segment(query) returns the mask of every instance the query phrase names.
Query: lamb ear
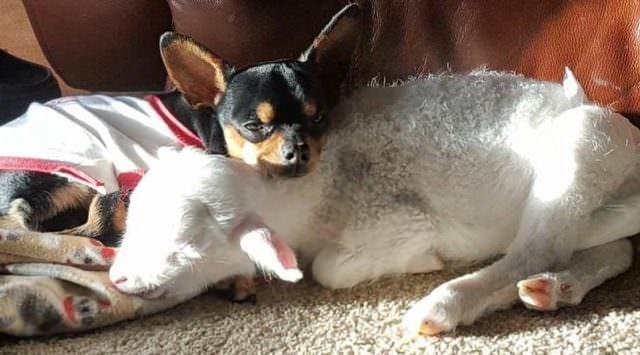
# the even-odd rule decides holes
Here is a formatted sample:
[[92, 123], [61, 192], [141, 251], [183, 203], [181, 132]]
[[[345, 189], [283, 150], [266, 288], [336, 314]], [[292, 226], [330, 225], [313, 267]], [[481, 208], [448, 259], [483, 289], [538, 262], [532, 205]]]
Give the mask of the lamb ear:
[[291, 249], [285, 243], [269, 230], [265, 229], [255, 229], [241, 236], [239, 241], [241, 249], [263, 270], [272, 273], [277, 277], [282, 280], [290, 282], [298, 282], [303, 276], [302, 272], [298, 267], [295, 255]]
[[232, 231], [231, 239], [239, 243], [241, 250], [245, 252], [253, 262], [257, 264], [262, 270], [273, 274], [280, 279], [289, 282], [298, 282], [303, 276], [302, 272], [298, 267], [296, 257], [292, 249], [282, 240], [256, 216], [249, 216]]
[[308, 48], [300, 55], [299, 60], [316, 66], [321, 79], [324, 84], [326, 93], [337, 92], [348, 71], [350, 62], [358, 42], [362, 29], [361, 12], [360, 7], [356, 4], [349, 4], [342, 9], [336, 14], [332, 18]]
[[231, 66], [225, 63], [221, 58], [205, 47], [188, 37], [172, 32], [165, 32], [160, 39], [161, 56], [169, 77], [174, 86], [181, 92], [194, 107], [207, 106], [214, 107], [219, 101], [226, 89], [227, 79], [232, 70]]
[[569, 67], [565, 67], [564, 75], [563, 80], [563, 88], [565, 95], [569, 100], [578, 104], [581, 104], [588, 101], [586, 96], [582, 87]]

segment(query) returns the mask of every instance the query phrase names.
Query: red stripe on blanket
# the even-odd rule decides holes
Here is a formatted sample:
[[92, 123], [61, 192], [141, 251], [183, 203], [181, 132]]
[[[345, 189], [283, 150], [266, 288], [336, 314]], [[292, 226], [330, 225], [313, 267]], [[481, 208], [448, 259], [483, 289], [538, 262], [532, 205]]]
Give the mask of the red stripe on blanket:
[[201, 139], [186, 127], [171, 113], [157, 96], [153, 95], [145, 96], [145, 100], [150, 103], [152, 107], [158, 114], [162, 120], [176, 137], [180, 143], [186, 146], [193, 146], [202, 149], [206, 149]]
[[59, 162], [33, 158], [11, 157], [0, 157], [0, 170], [15, 170], [39, 172], [52, 174], [57, 173], [66, 175], [94, 187], [102, 187], [105, 185], [100, 181], [96, 180], [80, 170], [70, 166], [65, 165]]
[[108, 260], [112, 259], [115, 255], [115, 249], [110, 247], [103, 247], [100, 252], [103, 258], [107, 259]]
[[133, 171], [123, 172], [118, 174], [117, 178], [120, 189], [120, 194], [122, 199], [125, 200], [135, 188], [143, 177], [145, 173], [145, 169], [138, 169]]
[[76, 322], [75, 311], [73, 300], [73, 296], [67, 296], [63, 301], [63, 306], [65, 314], [69, 320], [75, 323]]

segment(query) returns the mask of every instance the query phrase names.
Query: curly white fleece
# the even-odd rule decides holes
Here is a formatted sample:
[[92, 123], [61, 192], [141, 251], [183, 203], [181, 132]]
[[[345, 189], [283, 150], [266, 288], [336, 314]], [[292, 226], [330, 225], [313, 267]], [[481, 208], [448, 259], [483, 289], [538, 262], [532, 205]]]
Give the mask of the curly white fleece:
[[[389, 274], [427, 272], [449, 265], [474, 262], [505, 254], [498, 262], [480, 271], [441, 285], [408, 312], [404, 325], [411, 331], [436, 332], [449, 330], [462, 323], [470, 323], [485, 312], [508, 305], [518, 298], [516, 283], [536, 273], [572, 266], [572, 255], [579, 250], [594, 250], [640, 231], [640, 187], [638, 170], [640, 134], [624, 117], [589, 101], [569, 70], [562, 85], [534, 80], [507, 73], [479, 71], [466, 75], [447, 74], [424, 77], [389, 87], [362, 87], [331, 114], [333, 125], [317, 171], [298, 179], [271, 181], [255, 180], [265, 194], [256, 194], [242, 210], [261, 216], [263, 221], [278, 233], [310, 264], [314, 278], [330, 288], [348, 287]], [[628, 267], [630, 246], [621, 243], [617, 257], [605, 253], [587, 254], [595, 265], [612, 266], [585, 287], [585, 291]], [[208, 283], [217, 281], [220, 269], [230, 265], [202, 264], [192, 273], [179, 273], [184, 282], [165, 281], [176, 292], [187, 283]], [[192, 185], [198, 191], [188, 196], [213, 196], [224, 203], [237, 201], [228, 197], [246, 185], [246, 178], [239, 178], [230, 190], [210, 178], [207, 183]], [[200, 255], [224, 255], [225, 252], [195, 240], [188, 243]], [[182, 221], [189, 228], [220, 221]], [[161, 205], [174, 215], [182, 215], [178, 207]], [[176, 175], [191, 175], [190, 169], [181, 169]], [[249, 261], [238, 257], [229, 262], [245, 263]], [[216, 176], [214, 170], [200, 176]]]

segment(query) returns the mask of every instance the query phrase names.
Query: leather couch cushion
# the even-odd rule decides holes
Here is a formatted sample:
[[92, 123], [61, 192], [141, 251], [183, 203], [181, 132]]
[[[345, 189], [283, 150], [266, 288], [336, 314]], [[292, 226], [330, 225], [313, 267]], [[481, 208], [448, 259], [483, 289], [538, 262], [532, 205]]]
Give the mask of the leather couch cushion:
[[583, 85], [588, 95], [603, 104], [610, 104], [615, 109], [634, 117], [640, 113], [640, 93], [637, 84], [640, 79], [640, 3], [623, 0], [585, 0], [577, 1], [555, 0], [525, 1], [499, 0], [457, 0], [439, 1], [405, 0], [399, 1], [363, 0], [369, 12], [367, 31], [362, 44], [359, 77], [365, 79], [379, 73], [391, 79], [427, 72], [440, 72], [445, 70], [466, 71], [483, 66], [493, 69], [512, 70], [535, 78], [558, 81], [562, 78], [564, 66], [569, 66]]
[[[447, 70], [466, 71], [484, 66], [492, 69], [511, 70], [541, 79], [560, 80], [565, 66], [569, 66], [583, 84], [588, 95], [597, 100], [633, 117], [640, 113], [640, 89], [636, 87], [640, 77], [640, 52], [638, 47], [640, 3], [623, 0], [587, 0], [577, 1], [555, 0], [525, 1], [499, 0], [357, 0], [364, 8], [365, 28], [352, 70], [352, 77], [359, 83], [368, 81], [373, 75], [392, 80], [422, 73], [442, 72]], [[177, 31], [191, 35], [234, 64], [239, 65], [297, 55], [330, 18], [346, 1], [283, 0], [279, 1], [234, 0], [203, 1], [190, 0], [169, 0]]]
[[227, 0], [209, 1], [187, 0], [168, 0], [171, 10], [176, 31], [189, 35], [212, 50], [231, 64], [240, 67], [257, 62], [277, 59], [297, 57], [310, 43], [328, 21], [347, 2], [342, 0], [274, 0], [270, 1], [250, 0]]
[[125, 91], [163, 89], [165, 82], [165, 74], [159, 54], [158, 45], [159, 35], [171, 28], [170, 11], [165, 1], [157, 0], [95, 1], [59, 0], [23, 0], [32, 26], [45, 55], [51, 65], [69, 86], [83, 89], [109, 91]]
[[[591, 97], [633, 118], [640, 116], [640, 51], [638, 39], [640, 35], [640, 3], [626, 0], [542, 0], [532, 1], [494, 0], [355, 0], [363, 6], [365, 28], [351, 70], [354, 83], [366, 82], [376, 75], [391, 80], [422, 73], [440, 72], [445, 70], [466, 71], [483, 66], [493, 69], [512, 70], [540, 79], [560, 80], [565, 66], [571, 67]], [[118, 2], [59, 0], [24, 0], [43, 49], [54, 67], [70, 85], [93, 90], [117, 90], [156, 89], [162, 86], [164, 72], [158, 55], [157, 38], [173, 22], [176, 30], [194, 37], [234, 65], [242, 67], [250, 63], [296, 56], [304, 49], [329, 19], [347, 0], [136, 0]]]

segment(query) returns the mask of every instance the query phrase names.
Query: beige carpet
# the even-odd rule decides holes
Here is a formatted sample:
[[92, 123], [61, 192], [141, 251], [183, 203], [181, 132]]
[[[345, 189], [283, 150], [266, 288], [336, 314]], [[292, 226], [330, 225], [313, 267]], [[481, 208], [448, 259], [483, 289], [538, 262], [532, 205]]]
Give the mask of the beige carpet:
[[[257, 305], [232, 304], [218, 299], [212, 294], [205, 295], [164, 313], [79, 335], [32, 339], [17, 339], [0, 336], [0, 354], [169, 354], [187, 353], [254, 354], [279, 353], [293, 354], [423, 352], [430, 353], [578, 353], [590, 354], [607, 353], [640, 353], [640, 269], [637, 261], [630, 271], [610, 281], [587, 296], [581, 306], [552, 313], [539, 313], [527, 310], [521, 306], [486, 317], [472, 326], [459, 328], [455, 333], [431, 339], [407, 339], [399, 335], [399, 320], [407, 306], [436, 285], [455, 276], [456, 272], [445, 272], [428, 275], [399, 277], [361, 286], [351, 290], [337, 291], [326, 290], [310, 283], [291, 285], [273, 283], [260, 289]], [[638, 246], [640, 239], [636, 238], [636, 259], [640, 260]]]

